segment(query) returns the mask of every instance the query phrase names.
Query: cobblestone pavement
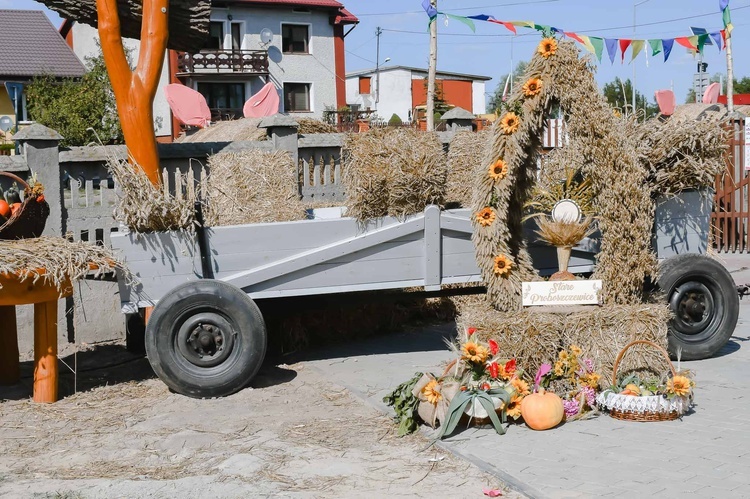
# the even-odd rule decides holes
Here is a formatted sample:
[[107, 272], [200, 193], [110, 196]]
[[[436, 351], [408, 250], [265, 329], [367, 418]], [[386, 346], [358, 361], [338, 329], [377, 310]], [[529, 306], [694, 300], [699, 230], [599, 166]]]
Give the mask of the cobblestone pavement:
[[[682, 363], [696, 373], [695, 409], [681, 420], [649, 423], [617, 421], [605, 415], [591, 420], [565, 424], [551, 431], [535, 432], [523, 426], [511, 426], [503, 437], [488, 429], [468, 429], [443, 442], [447, 449], [495, 474], [516, 490], [530, 497], [567, 498], [592, 497], [664, 497], [737, 498], [750, 496], [750, 341], [750, 300], [749, 296], [741, 302], [739, 322], [732, 338], [718, 355], [711, 359]], [[418, 371], [431, 371], [451, 357], [443, 342], [453, 334], [453, 326], [447, 325], [412, 333], [393, 334], [362, 343], [331, 349], [307, 359], [307, 363], [322, 371], [328, 378], [346, 387], [368, 403], [385, 411], [391, 410], [382, 403], [382, 396]], [[722, 259], [738, 283], [750, 282], [750, 256]]]

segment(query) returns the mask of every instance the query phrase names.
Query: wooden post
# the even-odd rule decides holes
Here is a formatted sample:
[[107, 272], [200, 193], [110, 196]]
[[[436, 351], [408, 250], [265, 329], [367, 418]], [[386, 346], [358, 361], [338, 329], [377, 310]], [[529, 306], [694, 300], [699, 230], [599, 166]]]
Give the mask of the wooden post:
[[9, 305], [4, 306], [0, 306], [0, 385], [12, 385], [17, 383], [20, 379], [20, 370], [18, 340], [15, 306]]
[[[426, 109], [427, 131], [434, 131], [435, 95], [436, 76], [437, 56], [438, 45], [437, 42], [437, 19], [436, 17], [430, 25], [430, 49], [428, 73], [428, 83]], [[437, 0], [430, 0], [431, 6], [437, 10]]]
[[159, 160], [153, 120], [153, 103], [163, 65], [168, 39], [168, 17], [169, 0], [143, 0], [141, 35], [138, 61], [135, 70], [130, 69], [123, 46], [120, 23], [117, 7], [117, 0], [96, 0], [98, 16], [98, 30], [105, 62], [112, 84], [124, 137], [132, 161], [141, 167], [154, 185], [160, 185]]
[[34, 304], [34, 339], [35, 361], [33, 395], [33, 401], [51, 403], [57, 401], [58, 387], [57, 342], [57, 300]]
[[734, 113], [733, 91], [733, 62], [732, 53], [731, 34], [728, 29], [726, 36], [726, 47], [727, 69], [727, 111], [730, 116]]
[[147, 325], [151, 315], [154, 307], [144, 307], [143, 312], [144, 321], [144, 325]]

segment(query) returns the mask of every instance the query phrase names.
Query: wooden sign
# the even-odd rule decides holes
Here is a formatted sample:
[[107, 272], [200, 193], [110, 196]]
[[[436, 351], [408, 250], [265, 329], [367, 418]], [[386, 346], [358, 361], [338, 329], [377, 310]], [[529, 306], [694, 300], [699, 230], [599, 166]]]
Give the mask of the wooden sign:
[[523, 291], [522, 300], [523, 306], [595, 305], [599, 305], [602, 286], [602, 280], [576, 280], [574, 281], [555, 281], [523, 282], [522, 287]]

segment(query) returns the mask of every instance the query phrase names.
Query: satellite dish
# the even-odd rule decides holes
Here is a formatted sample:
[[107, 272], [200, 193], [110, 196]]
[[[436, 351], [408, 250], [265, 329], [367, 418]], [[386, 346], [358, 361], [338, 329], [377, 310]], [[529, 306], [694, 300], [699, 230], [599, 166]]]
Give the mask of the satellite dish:
[[574, 223], [580, 222], [582, 213], [580, 208], [576, 202], [570, 199], [562, 199], [556, 203], [552, 210], [551, 214], [552, 218], [555, 222]]
[[260, 35], [261, 43], [265, 45], [266, 45], [270, 44], [273, 38], [273, 33], [270, 29], [266, 28], [264, 28], [260, 31]]

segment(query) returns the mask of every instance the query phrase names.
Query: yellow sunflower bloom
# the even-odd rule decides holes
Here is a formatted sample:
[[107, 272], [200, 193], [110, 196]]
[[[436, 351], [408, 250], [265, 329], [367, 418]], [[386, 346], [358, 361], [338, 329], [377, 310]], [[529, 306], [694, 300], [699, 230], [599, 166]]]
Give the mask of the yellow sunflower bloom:
[[591, 388], [596, 388], [598, 387], [601, 376], [599, 374], [593, 373], [588, 373], [582, 380], [585, 385], [590, 387]]
[[531, 78], [524, 84], [522, 88], [525, 96], [530, 97], [534, 96], [540, 93], [542, 89], [542, 81], [538, 78]]
[[554, 368], [554, 374], [557, 376], [562, 376], [564, 373], [563, 363], [559, 361], [555, 363]]
[[513, 112], [507, 112], [502, 118], [500, 124], [503, 131], [506, 135], [508, 135], [516, 132], [520, 125], [520, 120], [518, 116]]
[[442, 395], [438, 389], [439, 388], [439, 384], [436, 380], [432, 380], [422, 389], [422, 393], [430, 404], [436, 405], [443, 398]]
[[488, 348], [473, 342], [466, 342], [462, 348], [462, 359], [470, 362], [477, 363], [485, 363], [489, 355], [489, 351]]
[[505, 161], [501, 159], [499, 159], [489, 167], [489, 177], [495, 181], [498, 181], [502, 179], [507, 175], [508, 171], [508, 167]]
[[558, 47], [557, 41], [554, 37], [550, 37], [542, 40], [538, 46], [537, 52], [545, 59], [555, 54]]
[[494, 222], [496, 215], [493, 209], [488, 206], [480, 211], [476, 215], [476, 220], [478, 224], [484, 227], [490, 226]]
[[670, 379], [667, 383], [666, 391], [668, 393], [680, 396], [685, 396], [689, 394], [693, 386], [693, 382], [687, 377], [678, 375]]
[[519, 396], [525, 396], [530, 394], [530, 389], [528, 383], [523, 380], [519, 378], [515, 378], [510, 382], [514, 388]]
[[572, 345], [570, 348], [571, 353], [575, 356], [577, 357], [581, 355], [583, 353], [582, 352], [581, 348], [575, 345]]
[[509, 258], [504, 255], [500, 255], [495, 257], [493, 270], [495, 275], [500, 276], [505, 276], [510, 273], [512, 267], [512, 263]]
[[561, 350], [563, 351], [560, 351], [558, 356], [561, 361], [566, 361], [569, 357], [569, 355], [567, 351], [565, 350]]
[[522, 398], [516, 397], [512, 397], [511, 400], [506, 409], [506, 413], [508, 417], [510, 417], [515, 420], [519, 419], [521, 416], [521, 402]]

